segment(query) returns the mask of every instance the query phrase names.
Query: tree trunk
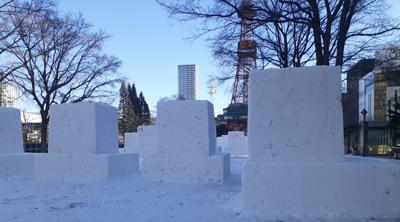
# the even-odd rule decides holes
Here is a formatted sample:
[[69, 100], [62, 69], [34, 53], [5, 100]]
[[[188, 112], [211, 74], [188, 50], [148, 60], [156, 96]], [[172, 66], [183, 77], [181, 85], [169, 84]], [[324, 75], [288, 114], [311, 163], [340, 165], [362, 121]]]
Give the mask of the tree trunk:
[[321, 37], [322, 35], [320, 13], [317, 3], [317, 2], [310, 0], [308, 0], [309, 4], [311, 8], [312, 15], [310, 19], [311, 19], [311, 27], [313, 31], [314, 43], [316, 58], [316, 64], [317, 66], [321, 65], [325, 65], [324, 62], [324, 55], [322, 41]]
[[350, 27], [352, 18], [352, 13], [355, 13], [350, 9], [350, 5], [351, 1], [347, 0], [343, 3], [343, 8], [341, 14], [341, 16], [339, 22], [339, 31], [337, 35], [338, 37], [337, 45], [336, 50], [337, 48], [336, 59], [336, 66], [342, 66], [344, 62], [344, 57], [345, 49], [347, 38], [348, 31]]
[[48, 151], [48, 127], [49, 121], [48, 112], [44, 111], [42, 112], [41, 110], [40, 114], [41, 113], [42, 122], [41, 127], [41, 153], [47, 153]]

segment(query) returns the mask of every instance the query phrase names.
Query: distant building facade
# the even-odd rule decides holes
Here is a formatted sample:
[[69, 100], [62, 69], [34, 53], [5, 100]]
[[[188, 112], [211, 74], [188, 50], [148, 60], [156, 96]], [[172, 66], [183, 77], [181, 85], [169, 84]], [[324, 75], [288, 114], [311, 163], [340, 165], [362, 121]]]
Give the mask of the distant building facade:
[[395, 95], [399, 95], [400, 89], [400, 83], [391, 81], [386, 78], [384, 74], [381, 73], [377, 70], [376, 70], [367, 74], [359, 80], [359, 122], [363, 121], [363, 116], [360, 114], [364, 108], [367, 112], [366, 119], [368, 121], [375, 121], [381, 122], [388, 121], [388, 111], [390, 102], [394, 102]]
[[346, 93], [344, 93], [342, 98], [343, 108], [344, 125], [345, 129], [359, 128], [359, 118], [360, 112], [359, 99], [360, 85], [359, 87], [360, 79], [362, 78], [367, 74], [373, 71], [375, 67], [375, 59], [366, 59], [358, 61], [354, 66], [353, 65], [347, 73], [347, 84]]
[[233, 103], [228, 106], [228, 107], [223, 109], [223, 113], [224, 119], [230, 131], [243, 131], [247, 132], [248, 109], [248, 104], [246, 103]]
[[[359, 153], [370, 155], [386, 155], [386, 148], [390, 148], [393, 144], [393, 139], [391, 130], [389, 124], [388, 111], [391, 107], [395, 97], [400, 94], [400, 71], [387, 69], [382, 67], [381, 56], [374, 59], [364, 59], [355, 64], [347, 73], [347, 89], [342, 97], [344, 126], [345, 144], [348, 151], [355, 150]], [[365, 122], [362, 113], [363, 109], [366, 111]], [[379, 50], [377, 54], [382, 54]]]
[[19, 92], [19, 88], [17, 84], [10, 82], [2, 82], [4, 83], [0, 83], [0, 106], [16, 108], [20, 107], [19, 106], [19, 99], [20, 95]]
[[199, 67], [195, 64], [191, 64], [189, 65], [179, 65], [178, 68], [178, 96], [180, 99], [189, 100], [194, 100], [199, 99], [200, 89]]

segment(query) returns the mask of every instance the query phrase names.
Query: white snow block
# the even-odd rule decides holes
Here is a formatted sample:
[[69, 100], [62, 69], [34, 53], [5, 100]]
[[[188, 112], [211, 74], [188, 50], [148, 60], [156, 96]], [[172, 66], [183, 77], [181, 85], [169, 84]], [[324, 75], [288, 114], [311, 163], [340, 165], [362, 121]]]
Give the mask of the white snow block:
[[227, 148], [228, 144], [228, 135], [223, 135], [222, 138], [222, 152]]
[[23, 144], [22, 132], [21, 115], [19, 109], [12, 108], [0, 107], [0, 154], [20, 153], [24, 153]]
[[23, 153], [17, 153], [13, 154], [0, 154], [0, 177], [22, 176], [33, 176], [35, 171], [35, 154]]
[[230, 155], [225, 153], [226, 154], [218, 154], [206, 157], [202, 156], [198, 156], [176, 155], [172, 156], [156, 154], [150, 157], [150, 160], [144, 160], [144, 169], [143, 174], [146, 179], [158, 182], [170, 182], [193, 183], [222, 183], [229, 174], [230, 172]]
[[158, 136], [157, 126], [155, 125], [148, 125], [146, 126], [139, 126], [137, 129], [138, 141], [137, 152], [139, 153], [140, 157], [146, 157], [157, 152]]
[[224, 152], [225, 149], [226, 151], [227, 143], [227, 135], [222, 135], [221, 137], [217, 137], [217, 144], [216, 153], [220, 153]]
[[31, 154], [25, 154], [23, 149], [22, 126], [21, 122], [20, 111], [17, 109], [12, 108], [0, 107], [0, 177], [21, 176], [29, 176], [33, 175], [35, 166], [35, 155]]
[[335, 221], [369, 218], [383, 219], [400, 218], [400, 191], [398, 187], [400, 183], [400, 162], [365, 158], [344, 158], [343, 151], [343, 143], [342, 112], [340, 100], [340, 67], [323, 67], [292, 68], [280, 70], [276, 69], [261, 71], [255, 71], [250, 74], [248, 140], [249, 158], [244, 165], [242, 185], [242, 201], [244, 213], [271, 220], [285, 220], [292, 218], [308, 221], [316, 219], [331, 219]]
[[95, 155], [91, 154], [71, 155], [72, 154], [45, 154], [37, 156], [36, 169], [36, 178], [43, 180], [72, 180], [82, 181], [103, 180], [118, 176], [133, 174], [138, 172], [138, 154], [132, 153], [122, 153], [120, 154], [99, 154]]
[[223, 141], [222, 137], [218, 137], [216, 138], [217, 140], [216, 153], [221, 153], [223, 148]]
[[329, 67], [320, 66], [316, 67], [258, 70], [251, 72], [249, 87], [249, 113], [248, 132], [249, 158], [253, 161], [290, 161], [294, 160], [309, 161], [336, 161], [343, 160], [344, 149], [342, 109], [341, 104], [341, 72], [340, 67]]
[[144, 160], [143, 167], [144, 177], [149, 180], [160, 181], [190, 183], [223, 183], [225, 176], [229, 174], [229, 155], [225, 154], [215, 155], [216, 143], [216, 129], [212, 104], [207, 101], [172, 101], [170, 102], [160, 102], [157, 104], [158, 152], [149, 158]]
[[228, 152], [232, 155], [230, 156], [240, 156], [247, 155], [246, 142], [245, 135], [243, 131], [232, 131], [228, 132], [228, 143], [226, 147], [224, 147], [223, 152]]
[[108, 105], [93, 103], [76, 103], [70, 104], [53, 105], [51, 108], [49, 141], [49, 154], [44, 154], [37, 157], [36, 168], [36, 178], [44, 180], [100, 180], [122, 175], [132, 174], [138, 172], [138, 155], [133, 153], [118, 153], [117, 118], [117, 109]]
[[400, 161], [357, 157], [349, 157], [345, 161], [331, 162], [305, 162], [301, 163], [293, 162], [277, 162], [253, 163], [249, 161], [244, 165], [243, 174], [242, 203], [245, 213], [261, 218], [276, 220], [283, 220], [289, 218], [299, 219], [303, 222], [318, 218], [328, 218], [334, 221], [342, 221], [342, 219], [396, 219], [400, 218]]
[[138, 140], [138, 146], [141, 147], [157, 147], [158, 135], [157, 130], [157, 126], [155, 125], [148, 125], [146, 126], [140, 126], [137, 128]]
[[72, 104], [68, 103], [67, 104], [53, 105], [51, 108], [51, 123], [49, 126], [49, 153], [54, 154], [93, 154], [114, 153], [118, 153], [118, 140], [117, 117], [117, 109], [108, 105], [96, 103], [76, 103]]
[[157, 117], [158, 119], [158, 137], [159, 141], [158, 148], [161, 153], [179, 155], [209, 156], [215, 154], [216, 144], [216, 127], [214, 117], [212, 104], [207, 101], [174, 101], [172, 102], [162, 102], [158, 103]]
[[125, 133], [124, 138], [124, 146], [125, 152], [128, 152], [133, 153], [137, 152], [138, 148], [138, 137], [137, 133]]

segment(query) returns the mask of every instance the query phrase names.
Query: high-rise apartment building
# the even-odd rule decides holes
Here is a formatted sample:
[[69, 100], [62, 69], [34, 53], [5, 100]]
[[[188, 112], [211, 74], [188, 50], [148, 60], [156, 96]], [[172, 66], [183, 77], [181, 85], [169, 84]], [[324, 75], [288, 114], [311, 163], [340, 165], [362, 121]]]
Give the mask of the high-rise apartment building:
[[194, 64], [189, 64], [191, 65], [179, 65], [178, 68], [178, 94], [179, 98], [187, 100], [194, 100], [199, 99], [200, 88], [199, 71], [198, 66]]
[[19, 88], [17, 84], [10, 82], [2, 82], [4, 83], [0, 83], [0, 106], [16, 108], [18, 108], [19, 104]]

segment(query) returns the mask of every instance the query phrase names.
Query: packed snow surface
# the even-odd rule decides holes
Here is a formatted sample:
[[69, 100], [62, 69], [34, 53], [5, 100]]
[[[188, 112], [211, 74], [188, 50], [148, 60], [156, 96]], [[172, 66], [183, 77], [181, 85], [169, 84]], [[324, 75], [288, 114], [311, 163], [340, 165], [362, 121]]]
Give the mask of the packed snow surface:
[[[242, 214], [240, 210], [241, 168], [244, 158], [233, 158], [232, 163], [232, 175], [225, 184], [215, 185], [185, 185], [174, 183], [151, 183], [143, 181], [140, 175], [115, 178], [111, 180], [86, 183], [72, 182], [39, 181], [27, 177], [0, 179], [0, 221], [14, 222], [21, 221], [39, 222], [46, 221], [94, 221], [98, 222], [107, 221], [164, 222], [172, 221], [181, 222], [189, 221], [230, 222], [277, 222], [274, 220], [270, 220], [248, 217]], [[362, 221], [376, 221], [373, 217]], [[285, 221], [298, 221], [300, 220], [289, 219]], [[393, 222], [391, 221], [378, 221], [382, 222]], [[350, 220], [340, 220], [345, 222]]]

